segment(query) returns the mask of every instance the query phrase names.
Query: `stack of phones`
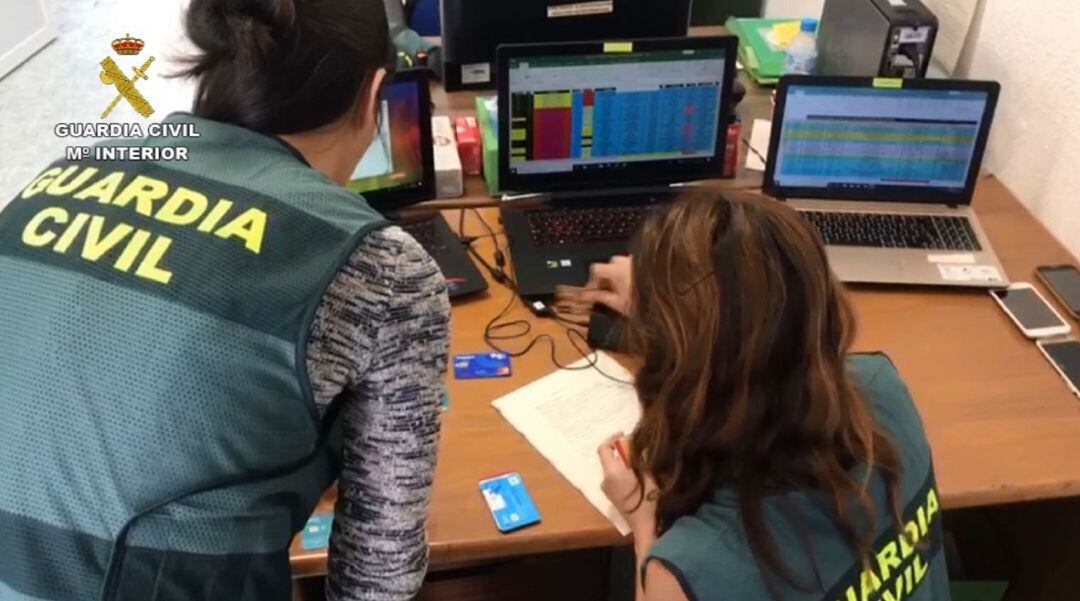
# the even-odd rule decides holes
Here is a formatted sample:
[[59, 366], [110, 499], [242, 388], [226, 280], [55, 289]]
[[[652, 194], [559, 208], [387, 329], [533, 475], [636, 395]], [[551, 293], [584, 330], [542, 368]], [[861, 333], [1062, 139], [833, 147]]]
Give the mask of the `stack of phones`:
[[[1034, 340], [1044, 355], [1068, 384], [1074, 394], [1080, 397], [1080, 342], [1068, 336], [1072, 329], [1065, 320], [1045, 299], [1031, 283], [1017, 283], [1005, 289], [991, 291], [991, 295], [1025, 335]], [[1080, 270], [1071, 265], [1040, 266], [1037, 270], [1037, 276], [1067, 310], [1073, 319], [1080, 320]]]

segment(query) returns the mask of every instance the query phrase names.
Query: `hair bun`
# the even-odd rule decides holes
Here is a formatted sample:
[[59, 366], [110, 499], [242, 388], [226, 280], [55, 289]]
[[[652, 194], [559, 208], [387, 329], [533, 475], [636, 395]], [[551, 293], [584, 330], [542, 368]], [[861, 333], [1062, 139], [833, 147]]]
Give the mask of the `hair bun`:
[[188, 10], [188, 19], [196, 21], [205, 27], [188, 27], [189, 31], [200, 31], [202, 35], [192, 36], [192, 41], [204, 53], [204, 57], [213, 61], [229, 58], [237, 58], [253, 64], [261, 63], [274, 49], [280, 41], [291, 37], [296, 23], [296, 8], [294, 0], [192, 0]]
[[185, 20], [187, 34], [197, 51], [185, 59], [186, 68], [177, 75], [198, 79], [198, 85], [193, 110], [200, 117], [236, 125], [262, 133], [278, 135], [312, 130], [333, 122], [360, 107], [361, 94], [368, 90], [378, 70], [393, 65], [384, 0], [190, 0]]
[[296, 18], [296, 8], [294, 0], [217, 0], [218, 10], [222, 12], [226, 18], [242, 19], [247, 18], [252, 19], [276, 32], [288, 32], [293, 28]]

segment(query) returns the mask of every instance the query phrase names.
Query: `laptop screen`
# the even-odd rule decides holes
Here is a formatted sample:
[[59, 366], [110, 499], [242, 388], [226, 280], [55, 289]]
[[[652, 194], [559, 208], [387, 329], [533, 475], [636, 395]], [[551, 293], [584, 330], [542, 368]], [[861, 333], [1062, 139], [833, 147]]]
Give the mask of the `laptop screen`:
[[719, 177], [718, 163], [723, 157], [723, 130], [726, 121], [725, 82], [730, 57], [723, 47], [689, 47], [602, 53], [598, 47], [590, 53], [511, 56], [503, 88], [508, 95], [509, 139], [508, 173], [510, 180], [536, 182], [559, 178], [566, 183], [607, 178], [614, 182], [620, 174], [642, 175], [641, 166], [662, 181], [679, 181], [681, 175], [697, 170], [697, 177]]
[[845, 193], [849, 197], [888, 195], [889, 191], [917, 195], [921, 192], [949, 196], [962, 195], [977, 174], [996, 95], [993, 89], [903, 88], [839, 85], [818, 85], [811, 79], [805, 83], [793, 83], [787, 86], [778, 139], [774, 134], [772, 184], [777, 188], [798, 189], [802, 195]]
[[352, 174], [348, 188], [363, 195], [372, 207], [381, 210], [391, 207], [382, 206], [392, 199], [399, 206], [406, 204], [405, 200], [419, 202], [434, 196], [426, 180], [434, 177], [433, 173], [427, 174], [425, 168], [426, 159], [424, 151], [430, 152], [430, 109], [422, 105], [427, 102], [426, 79], [407, 73], [385, 85], [377, 111], [378, 127], [375, 138]]

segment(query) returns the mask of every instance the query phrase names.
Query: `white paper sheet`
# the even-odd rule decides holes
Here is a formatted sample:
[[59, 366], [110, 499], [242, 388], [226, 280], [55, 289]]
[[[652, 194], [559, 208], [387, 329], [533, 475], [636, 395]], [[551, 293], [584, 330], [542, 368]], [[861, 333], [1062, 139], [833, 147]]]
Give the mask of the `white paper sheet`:
[[[494, 407], [549, 461], [624, 535], [630, 532], [629, 526], [601, 490], [603, 475], [596, 449], [609, 437], [617, 433], [630, 434], [640, 419], [640, 406], [633, 386], [613, 381], [592, 369], [578, 371], [561, 370], [523, 387], [493, 402]], [[597, 365], [605, 374], [626, 382], [632, 381], [632, 375], [606, 353], [597, 353]], [[573, 366], [588, 365], [583, 359]]]
[[756, 153], [747, 148], [745, 152], [746, 156], [745, 165], [747, 169], [760, 171], [764, 171], [766, 167], [765, 163], [757, 153], [760, 153], [762, 157], [768, 158], [768, 154], [771, 134], [771, 121], [763, 119], [755, 119], [752, 126], [749, 143], [752, 148], [758, 152]]

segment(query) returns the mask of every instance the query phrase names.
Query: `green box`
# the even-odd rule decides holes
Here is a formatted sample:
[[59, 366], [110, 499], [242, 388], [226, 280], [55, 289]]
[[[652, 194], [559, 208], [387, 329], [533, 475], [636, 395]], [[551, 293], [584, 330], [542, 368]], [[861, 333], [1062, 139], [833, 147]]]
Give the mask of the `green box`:
[[500, 191], [499, 180], [498, 139], [498, 118], [497, 111], [490, 108], [496, 106], [496, 96], [478, 96], [475, 100], [475, 104], [482, 146], [482, 154], [483, 176], [487, 185], [488, 192], [492, 196], [498, 196]]
[[731, 17], [726, 23], [727, 29], [739, 38], [739, 58], [750, 75], [761, 85], [774, 85], [783, 73], [787, 52], [778, 48], [766, 39], [766, 35], [774, 25], [785, 22], [798, 21], [798, 19], [769, 19], [739, 18]]

